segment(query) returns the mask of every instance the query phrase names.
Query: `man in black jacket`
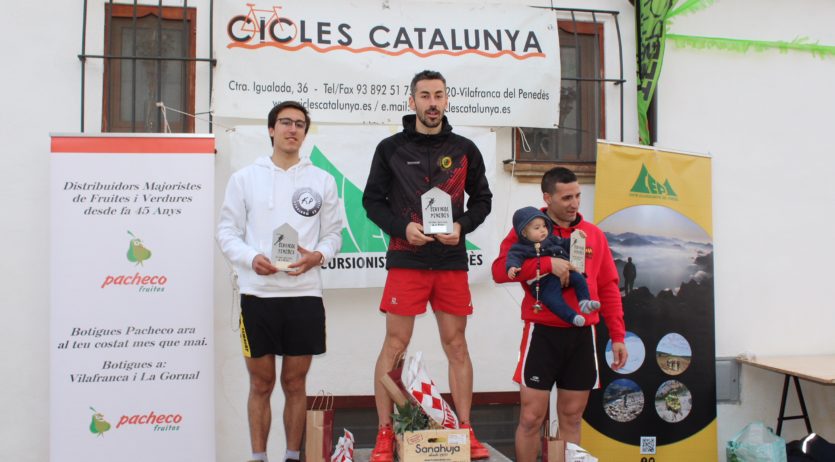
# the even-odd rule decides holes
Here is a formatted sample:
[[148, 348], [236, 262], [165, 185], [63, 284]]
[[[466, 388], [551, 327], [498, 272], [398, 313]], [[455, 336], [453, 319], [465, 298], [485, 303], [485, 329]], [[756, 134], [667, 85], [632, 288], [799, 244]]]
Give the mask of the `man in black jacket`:
[[[467, 277], [468, 268], [465, 236], [483, 222], [490, 211], [492, 197], [485, 174], [485, 165], [480, 152], [472, 141], [453, 132], [444, 114], [448, 104], [445, 79], [439, 72], [423, 71], [415, 76], [411, 82], [409, 104], [416, 114], [403, 116], [403, 131], [381, 141], [375, 152], [363, 197], [363, 204], [369, 218], [390, 236], [386, 265], [389, 272], [379, 309], [386, 314], [386, 335], [375, 368], [375, 398], [380, 428], [370, 462], [392, 462], [394, 434], [391, 427], [392, 404], [379, 379], [392, 368], [397, 354], [405, 350], [411, 338], [415, 316], [424, 312], [429, 302], [435, 314], [443, 347], [449, 363], [449, 381], [454, 403], [462, 428], [469, 428], [473, 375], [465, 334], [467, 316], [473, 313]], [[435, 186], [451, 196], [453, 228], [452, 233], [428, 235], [423, 231], [420, 197]], [[488, 458], [487, 449], [477, 441], [470, 428], [471, 459]], [[465, 191], [469, 198], [464, 206]]]

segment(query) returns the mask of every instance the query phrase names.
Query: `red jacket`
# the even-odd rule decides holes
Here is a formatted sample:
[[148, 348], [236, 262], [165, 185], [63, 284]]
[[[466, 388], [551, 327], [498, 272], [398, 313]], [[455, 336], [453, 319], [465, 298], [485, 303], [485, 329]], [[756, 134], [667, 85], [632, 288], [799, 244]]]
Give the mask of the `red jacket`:
[[[602, 314], [613, 342], [624, 342], [625, 332], [622, 303], [619, 286], [618, 272], [615, 266], [608, 243], [602, 231], [594, 225], [585, 221], [580, 214], [570, 228], [563, 228], [554, 223], [554, 234], [567, 239], [575, 229], [582, 229], [586, 234], [586, 252], [585, 271], [591, 299], [601, 301], [601, 309], [586, 315], [581, 313], [573, 288], [563, 288], [563, 297], [568, 305], [586, 318], [586, 325], [593, 325], [599, 323]], [[573, 327], [547, 309], [543, 309], [537, 313], [533, 310], [535, 299], [530, 293], [525, 282], [536, 277], [536, 259], [527, 259], [514, 279], [508, 279], [506, 265], [507, 253], [512, 245], [518, 241], [517, 233], [512, 229], [501, 243], [498, 257], [492, 264], [493, 280], [498, 283], [515, 282], [522, 284], [525, 293], [521, 308], [521, 318], [526, 321], [557, 327]], [[542, 275], [550, 273], [552, 268], [550, 258], [542, 258], [540, 264], [540, 271]]]

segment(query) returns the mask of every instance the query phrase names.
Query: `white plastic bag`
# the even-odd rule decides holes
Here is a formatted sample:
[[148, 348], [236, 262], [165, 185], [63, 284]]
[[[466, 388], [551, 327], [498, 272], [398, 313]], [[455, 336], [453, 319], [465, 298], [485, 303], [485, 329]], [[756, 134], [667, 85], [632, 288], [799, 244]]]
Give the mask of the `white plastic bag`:
[[442, 398], [441, 394], [430, 377], [422, 360], [422, 352], [418, 352], [409, 359], [403, 369], [402, 381], [413, 400], [420, 405], [428, 417], [443, 428], [455, 429], [459, 427], [459, 423], [457, 417], [447, 402]]
[[344, 436], [340, 437], [335, 447], [331, 458], [331, 462], [353, 462], [354, 442], [354, 438], [351, 432], [344, 428]]
[[746, 426], [727, 443], [726, 452], [728, 462], [787, 462], [786, 443], [782, 437], [775, 435], [771, 429], [761, 422], [755, 421]]
[[568, 442], [566, 445], [566, 462], [598, 462], [598, 459], [582, 448], [574, 443]]

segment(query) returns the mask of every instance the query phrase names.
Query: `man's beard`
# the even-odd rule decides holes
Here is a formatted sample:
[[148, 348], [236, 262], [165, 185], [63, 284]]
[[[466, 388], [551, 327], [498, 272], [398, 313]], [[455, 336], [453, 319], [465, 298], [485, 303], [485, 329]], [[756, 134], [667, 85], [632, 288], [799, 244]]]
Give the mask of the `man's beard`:
[[417, 114], [418, 118], [425, 127], [429, 128], [433, 128], [437, 127], [442, 123], [443, 119], [443, 111], [438, 111], [438, 116], [435, 122], [431, 122], [426, 115], [428, 110], [422, 113]]

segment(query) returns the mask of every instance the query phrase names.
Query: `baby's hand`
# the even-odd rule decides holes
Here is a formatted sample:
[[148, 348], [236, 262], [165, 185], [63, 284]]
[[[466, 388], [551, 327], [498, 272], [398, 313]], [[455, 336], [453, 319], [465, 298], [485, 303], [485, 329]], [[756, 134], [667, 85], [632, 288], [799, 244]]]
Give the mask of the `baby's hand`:
[[519, 270], [519, 268], [517, 267], [510, 267], [508, 270], [507, 274], [510, 279], [514, 279]]

